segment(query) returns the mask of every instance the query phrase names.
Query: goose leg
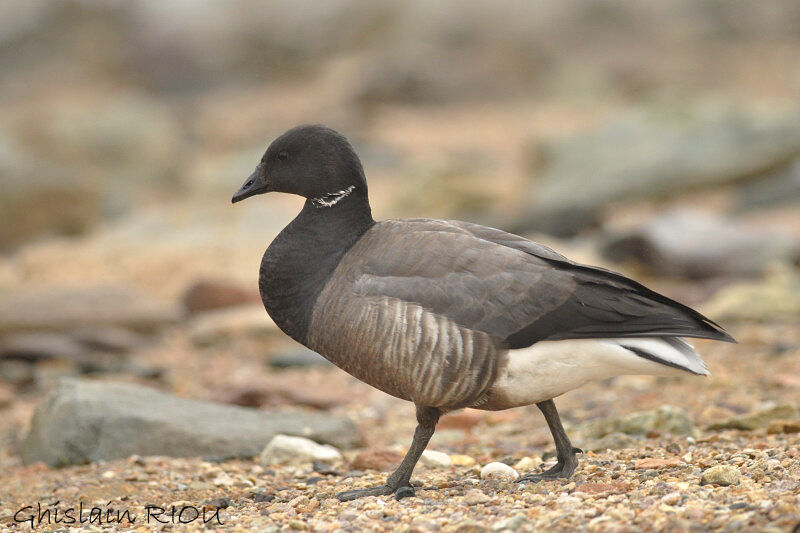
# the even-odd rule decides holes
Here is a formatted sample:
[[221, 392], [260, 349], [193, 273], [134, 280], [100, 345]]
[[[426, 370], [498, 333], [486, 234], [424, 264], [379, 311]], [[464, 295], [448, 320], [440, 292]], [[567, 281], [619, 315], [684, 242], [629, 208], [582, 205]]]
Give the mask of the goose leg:
[[569, 478], [575, 470], [578, 462], [576, 456], [577, 453], [583, 453], [581, 449], [577, 448], [573, 448], [565, 431], [561, 423], [559, 415], [552, 400], [548, 400], [543, 402], [537, 403], [537, 407], [541, 410], [550, 429], [553, 436], [556, 447], [557, 457], [557, 463], [551, 468], [543, 472], [537, 474], [529, 473], [519, 478], [517, 482], [536, 482], [547, 479], [564, 478]]
[[387, 479], [385, 484], [370, 488], [350, 490], [337, 494], [337, 498], [341, 501], [348, 501], [367, 496], [394, 495], [396, 499], [415, 495], [410, 483], [410, 478], [414, 468], [435, 430], [435, 426], [441, 413], [437, 408], [417, 406], [416, 414], [418, 422], [411, 446], [400, 465]]

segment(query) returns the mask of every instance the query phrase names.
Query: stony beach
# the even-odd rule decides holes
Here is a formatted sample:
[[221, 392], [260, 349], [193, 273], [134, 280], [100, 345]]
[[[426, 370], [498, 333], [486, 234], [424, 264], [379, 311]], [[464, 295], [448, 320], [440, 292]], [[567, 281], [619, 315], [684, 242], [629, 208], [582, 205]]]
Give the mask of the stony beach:
[[[787, 532], [800, 523], [800, 57], [800, 13], [794, 1], [696, 3], [689, 0], [627, 3], [547, 2], [512, 7], [504, 2], [344, 0], [301, 11], [279, 2], [204, 2], [182, 10], [154, 2], [115, 3], [39, 0], [10, 0], [0, 7], [0, 400], [0, 531], [304, 531]], [[300, 123], [324, 123], [348, 135], [364, 163], [375, 218], [419, 217], [457, 219], [503, 228], [551, 246], [572, 259], [621, 272], [717, 320], [739, 343], [694, 342], [712, 374], [708, 377], [623, 376], [588, 385], [554, 399], [573, 444], [584, 451], [572, 479], [518, 484], [515, 477], [553, 465], [555, 449], [549, 429], [536, 406], [500, 412], [465, 410], [445, 415], [412, 478], [416, 496], [338, 502], [337, 492], [382, 483], [412, 442], [414, 406], [368, 387], [283, 335], [265, 313], [257, 289], [259, 260], [268, 244], [299, 211], [301, 200], [281, 195], [255, 198], [232, 208], [229, 201], [276, 135]]]

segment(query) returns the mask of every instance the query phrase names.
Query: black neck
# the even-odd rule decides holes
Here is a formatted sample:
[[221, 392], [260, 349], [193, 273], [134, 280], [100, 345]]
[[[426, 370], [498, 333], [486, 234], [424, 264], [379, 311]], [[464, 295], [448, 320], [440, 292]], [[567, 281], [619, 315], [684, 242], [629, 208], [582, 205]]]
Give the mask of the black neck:
[[260, 271], [259, 286], [263, 302], [269, 314], [284, 332], [299, 342], [304, 343], [316, 299], [346, 251], [374, 224], [366, 192], [356, 191], [330, 207], [319, 207], [307, 199], [301, 212], [275, 239], [264, 254]]

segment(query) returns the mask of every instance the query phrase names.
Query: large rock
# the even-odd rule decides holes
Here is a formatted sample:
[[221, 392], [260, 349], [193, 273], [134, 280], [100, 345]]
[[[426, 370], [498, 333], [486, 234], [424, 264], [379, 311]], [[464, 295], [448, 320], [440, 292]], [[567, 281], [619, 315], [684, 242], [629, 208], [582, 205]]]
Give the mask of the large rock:
[[705, 278], [719, 276], [746, 276], [760, 273], [773, 262], [791, 262], [800, 257], [800, 242], [789, 234], [754, 229], [727, 218], [693, 210], [679, 209], [657, 216], [636, 230], [609, 239], [602, 247], [602, 254], [608, 259], [618, 262], [632, 261], [644, 266], [656, 275], [677, 276], [692, 278]]
[[720, 105], [699, 104], [687, 107], [642, 110], [630, 113], [597, 130], [538, 148], [544, 168], [532, 183], [527, 217], [512, 225], [515, 231], [538, 230], [560, 235], [570, 235], [597, 218], [597, 214], [612, 202], [665, 196], [706, 187], [713, 187], [753, 177], [788, 163], [800, 153], [800, 109], [763, 112]]
[[800, 276], [792, 270], [779, 268], [770, 272], [762, 280], [739, 283], [723, 288], [701, 307], [702, 313], [722, 322], [731, 321], [754, 322], [781, 321], [795, 324], [800, 313]]
[[261, 338], [280, 333], [279, 329], [266, 312], [261, 303], [250, 305], [209, 311], [195, 317], [190, 324], [190, 338], [198, 345], [211, 345], [227, 341], [233, 338]]
[[[52, 382], [59, 377], [67, 375], [128, 371], [142, 374], [152, 374], [152, 370], [142, 366], [130, 364], [125, 355], [129, 344], [122, 344], [134, 335], [124, 330], [107, 330], [98, 329], [98, 335], [89, 336], [89, 332], [78, 331], [67, 333], [60, 332], [38, 331], [16, 333], [0, 336], [0, 376], [21, 385], [35, 384], [40, 386]], [[26, 369], [19, 364], [26, 364], [31, 367]]]
[[617, 433], [629, 435], [646, 435], [656, 433], [668, 433], [674, 435], [693, 435], [698, 432], [688, 414], [684, 409], [668, 405], [662, 405], [656, 409], [632, 413], [621, 417], [590, 421], [580, 424], [578, 430], [588, 437], [598, 439]]
[[16, 359], [31, 362], [50, 359], [63, 359], [77, 361], [84, 359], [87, 352], [84, 346], [70, 336], [62, 333], [40, 332], [32, 332], [30, 333], [16, 333], [0, 338], [0, 359]]
[[738, 196], [735, 208], [738, 211], [767, 208], [784, 205], [796, 205], [800, 200], [800, 157], [791, 164], [771, 172], [754, 182], [745, 184], [738, 190]]
[[89, 287], [26, 291], [0, 296], [0, 334], [13, 331], [44, 330], [64, 330], [91, 325], [118, 326], [139, 331], [151, 332], [176, 321], [182, 316], [179, 309], [174, 305], [152, 299], [130, 288], [118, 286], [89, 286]]
[[708, 427], [709, 430], [714, 430], [735, 429], [749, 431], [761, 428], [767, 428], [771, 422], [787, 419], [795, 419], [798, 415], [798, 411], [793, 405], [784, 404], [745, 415], [733, 417], [726, 420], [712, 423]]
[[61, 165], [57, 165], [28, 152], [8, 139], [0, 131], [0, 182], [2, 186], [0, 197], [0, 249], [12, 247], [43, 235], [78, 234], [84, 232], [99, 221], [101, 213], [99, 194], [94, 185]]
[[258, 289], [254, 286], [247, 288], [226, 280], [216, 279], [201, 279], [192, 284], [187, 290], [183, 297], [183, 305], [188, 314], [193, 315], [202, 312], [252, 303], [260, 301]]
[[275, 411], [271, 412], [179, 398], [137, 385], [117, 383], [103, 383], [64, 378], [37, 408], [23, 446], [23, 458], [26, 463], [41, 461], [53, 466], [61, 466], [122, 458], [132, 455], [196, 456], [233, 458], [257, 456], [276, 434], [301, 436], [340, 447], [351, 447], [358, 443], [358, 432], [352, 422], [322, 414]]
[[328, 366], [332, 365], [329, 361], [319, 354], [302, 346], [298, 346], [284, 352], [273, 355], [269, 361], [269, 365], [273, 368], [280, 369], [306, 367], [321, 366]]

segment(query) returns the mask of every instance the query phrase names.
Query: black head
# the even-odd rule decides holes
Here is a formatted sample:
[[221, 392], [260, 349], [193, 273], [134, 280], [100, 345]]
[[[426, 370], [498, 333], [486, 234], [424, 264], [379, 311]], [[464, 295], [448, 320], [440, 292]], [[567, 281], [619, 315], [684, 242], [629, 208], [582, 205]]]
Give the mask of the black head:
[[335, 204], [348, 195], [366, 197], [367, 189], [364, 173], [357, 155], [345, 137], [332, 129], [321, 125], [303, 125], [291, 129], [275, 139], [265, 152], [259, 165], [232, 198], [234, 203], [254, 195], [269, 192], [282, 192], [303, 196], [321, 207]]

